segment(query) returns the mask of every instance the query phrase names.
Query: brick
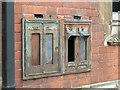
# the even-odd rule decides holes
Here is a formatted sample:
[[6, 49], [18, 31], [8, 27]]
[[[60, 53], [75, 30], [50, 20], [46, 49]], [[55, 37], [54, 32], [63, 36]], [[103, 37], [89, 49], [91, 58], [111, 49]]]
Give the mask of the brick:
[[99, 47], [95, 47], [93, 48], [92, 49], [92, 54], [99, 54]]
[[57, 19], [57, 15], [45, 15], [45, 17], [43, 18], [50, 19]]
[[86, 11], [86, 15], [91, 16], [98, 16], [99, 14], [100, 13], [96, 10], [88, 9]]
[[28, 86], [24, 86], [22, 90], [26, 90], [26, 88], [34, 89], [39, 90], [40, 90], [40, 85], [36, 85], [32, 86], [34, 85], [30, 85]]
[[60, 19], [64, 19], [65, 18], [64, 15], [57, 15], [57, 18]]
[[46, 84], [42, 84], [41, 83], [40, 88], [49, 88], [47, 87], [52, 88], [51, 85], [52, 84], [47, 83]]
[[120, 66], [120, 62], [118, 58], [118, 66]]
[[21, 33], [22, 31], [22, 29], [21, 26], [22, 28], [21, 24], [15, 24], [15, 33]]
[[93, 9], [98, 9], [99, 5], [99, 2], [91, 2], [90, 4], [90, 8]]
[[118, 51], [118, 47], [106, 46], [108, 47], [103, 46], [105, 47], [99, 47], [99, 53], [103, 54], [104, 53], [113, 53]]
[[103, 56], [104, 59], [109, 60], [113, 60], [118, 59], [118, 54], [114, 53], [105, 53]]
[[104, 40], [103, 39], [99, 39], [97, 40], [93, 40], [92, 43], [93, 41], [92, 45], [93, 47], [104, 46]]
[[16, 15], [17, 14], [22, 14], [22, 6], [20, 5], [15, 5], [14, 7]]
[[40, 79], [25, 81], [23, 84], [23, 86], [32, 86], [30, 85], [35, 86], [33, 85], [38, 85], [46, 83], [46, 79], [44, 78]]
[[15, 70], [15, 78], [17, 79], [21, 79], [22, 78], [21, 73], [22, 75], [22, 70], [21, 69], [19, 70]]
[[92, 61], [101, 60], [103, 60], [103, 55], [95, 54], [93, 54], [92, 57]]
[[99, 77], [97, 76], [92, 76], [90, 80], [90, 84], [98, 83], [99, 81]]
[[66, 75], [64, 76], [64, 80], [67, 80], [65, 79], [69, 80], [73, 79], [77, 79], [77, 74], [69, 74], [71, 75]]
[[112, 60], [108, 60], [110, 61], [105, 62], [107, 61], [100, 62], [100, 67], [104, 68], [105, 67], [111, 67], [109, 66], [113, 67], [114, 65], [114, 61]]
[[104, 32], [102, 31], [100, 32], [93, 32], [92, 35], [92, 39], [103, 39], [104, 37]]
[[109, 53], [104, 53], [103, 56], [104, 60], [110, 60], [111, 58], [111, 54]]
[[14, 18], [15, 24], [21, 24], [21, 21], [22, 15], [18, 14], [15, 14], [15, 20]]
[[15, 42], [21, 42], [22, 41], [22, 37], [21, 33], [15, 33]]
[[73, 80], [71, 81], [72, 85], [71, 86], [72, 88], [77, 87], [84, 86], [85, 85], [89, 85], [90, 83], [90, 77], [84, 77], [86, 78], [76, 79], [78, 80]]
[[95, 68], [99, 68], [100, 66], [99, 62], [98, 61], [94, 61], [92, 64], [92, 67]]
[[15, 42], [15, 51], [21, 51], [22, 49], [22, 44], [19, 42]]
[[99, 53], [102, 54], [106, 53], [107, 51], [107, 49], [104, 45], [103, 47], [99, 47]]
[[90, 72], [86, 72], [86, 77], [90, 77]]
[[26, 19], [30, 19], [28, 20], [32, 19], [35, 19], [34, 15], [32, 14], [30, 15], [25, 15], [24, 18]]
[[89, 17], [87, 16], [82, 16], [81, 19], [84, 20], [89, 20]]
[[19, 88], [23, 86], [23, 82], [22, 79], [15, 79], [15, 84], [16, 88]]
[[104, 54], [99, 54], [98, 59], [99, 61], [103, 61], [107, 59], [104, 59]]
[[63, 7], [63, 2], [41, 2], [37, 3], [39, 2], [34, 2], [34, 5], [46, 6], [59, 7]]
[[50, 77], [46, 78], [46, 81], [49, 82], [53, 81], [54, 83], [57, 79], [59, 81], [63, 80], [63, 76], [57, 76], [55, 77]]
[[118, 73], [118, 80], [120, 80], [120, 73]]
[[86, 73], [82, 73], [77, 75], [77, 79], [85, 78], [86, 77]]
[[63, 17], [67, 20], [73, 20], [73, 16], [71, 15], [66, 15]]
[[23, 61], [19, 60], [16, 60], [15, 63], [15, 68], [16, 70], [21, 69], [22, 69], [22, 67], [21, 64], [22, 66], [21, 62]]
[[46, 85], [46, 88], [63, 88], [63, 81], [60, 81], [56, 80], [55, 82], [51, 82]]
[[69, 80], [64, 80], [63, 83], [63, 88], [71, 88], [71, 81]]
[[102, 24], [94, 24], [96, 25], [92, 25], [92, 31], [95, 32], [100, 32], [104, 30], [104, 28]]
[[103, 67], [103, 72], [104, 76], [112, 74], [114, 74], [114, 68], [112, 67], [105, 67], [104, 69]]
[[15, 5], [19, 4], [20, 3], [16, 1], [18, 0], [13, 0], [15, 1], [14, 4]]
[[[50, 15], [46, 15], [48, 14], [44, 15], [44, 19], [49, 19], [50, 17]], [[52, 15], [51, 14], [51, 16], [52, 16]]]
[[57, 14], [68, 15], [74, 15], [76, 11], [74, 10], [76, 9], [70, 8], [58, 8], [58, 10]]
[[119, 69], [118, 66], [114, 66], [113, 70], [114, 68], [114, 73], [118, 73]]
[[115, 73], [114, 76], [114, 80], [118, 80], [119, 78], [119, 77], [118, 73]]
[[114, 59], [114, 66], [116, 66], [120, 65], [120, 63], [117, 58], [115, 61]]
[[111, 75], [106, 75], [102, 76], [104, 77], [104, 81], [106, 81], [104, 82], [114, 80], [114, 74], [109, 74]]
[[80, 85], [89, 85], [90, 83], [90, 77], [84, 77], [86, 78], [81, 78], [80, 81]]
[[49, 6], [59, 7], [63, 7], [63, 2], [49, 2]]
[[24, 14], [46, 14], [46, 9], [48, 8], [41, 6], [34, 6], [26, 5], [28, 6], [23, 6], [22, 9]]
[[81, 9], [90, 8], [90, 2], [73, 2], [72, 4], [73, 8], [81, 8], [79, 9], [83, 8]]
[[17, 51], [16, 53], [15, 51], [15, 60], [21, 60], [22, 54], [21, 56], [21, 51]]
[[[23, 82], [23, 85], [24, 87], [32, 85], [32, 86], [36, 85], [40, 85], [41, 80], [39, 79], [35, 79], [37, 80], [30, 80]], [[45, 80], [45, 79], [44, 78], [44, 80]]]
[[55, 15], [58, 13], [57, 12], [57, 8], [55, 7], [47, 7], [47, 14], [52, 15], [56, 14]]
[[86, 14], [86, 9], [75, 9], [73, 15], [85, 16]]
[[77, 87], [81, 86], [81, 79], [76, 79], [78, 80], [72, 80], [71, 83], [72, 88], [73, 87]]
[[119, 56], [119, 54], [117, 53], [111, 53], [111, 55], [110, 59], [115, 60], [117, 60]]
[[71, 2], [64, 2], [63, 5], [63, 7], [67, 7], [72, 8], [73, 7], [73, 3]]
[[100, 20], [99, 22], [99, 17], [91, 17], [92, 21], [92, 24], [99, 24]]
[[98, 76], [100, 73], [100, 67], [99, 69], [97, 68], [92, 68], [92, 70], [90, 74], [92, 76]]
[[104, 81], [104, 79], [103, 75], [104, 77], [103, 70], [104, 69], [100, 69], [98, 77], [99, 80], [97, 81], [102, 82]]
[[15, 3], [15, 5], [29, 5], [33, 4], [35, 3], [31, 2], [31, 0], [24, 1], [24, 2], [20, 0], [16, 0]]

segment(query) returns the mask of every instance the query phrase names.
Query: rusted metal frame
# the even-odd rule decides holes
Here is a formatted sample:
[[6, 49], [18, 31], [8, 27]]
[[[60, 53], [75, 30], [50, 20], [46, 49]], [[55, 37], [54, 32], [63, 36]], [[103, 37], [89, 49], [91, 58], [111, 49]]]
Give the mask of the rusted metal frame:
[[23, 19], [22, 17], [22, 75], [23, 81], [26, 77], [26, 72], [25, 71], [26, 67], [25, 60], [26, 53], [25, 52], [25, 48], [26, 46], [24, 40], [25, 42], [25, 35], [26, 31], [25, 30], [26, 26], [24, 17]]
[[29, 24], [29, 22], [34, 23], [38, 23], [36, 22], [41, 23], [58, 23], [58, 20], [54, 19], [32, 19], [34, 20], [30, 19], [32, 20], [26, 20]]
[[[30, 36], [29, 36], [29, 39], [30, 41], [26, 42], [27, 44], [29, 44], [30, 51], [29, 52], [30, 52], [30, 59], [29, 59], [30, 61], [27, 64], [29, 63], [29, 67], [28, 67], [31, 73], [34, 71], [36, 72], [43, 73], [43, 68], [42, 68], [43, 63], [42, 63], [42, 53], [41, 54], [42, 50], [41, 50], [42, 44], [40, 45], [40, 55], [41, 57], [40, 57], [40, 62], [41, 62], [41, 64], [40, 65], [34, 66], [32, 65], [32, 63], [31, 63], [31, 57], [32, 55], [31, 54], [33, 52], [31, 51], [31, 39], [32, 37], [31, 37], [33, 33], [37, 33], [40, 34], [40, 42], [42, 42], [42, 32], [39, 29], [38, 31], [29, 31], [29, 34]], [[29, 75], [32, 75], [32, 74], [29, 74]], [[27, 53], [27, 52], [26, 52]], [[28, 54], [27, 55], [28, 55]], [[33, 74], [34, 74], [34, 73]]]
[[59, 30], [60, 28], [59, 32], [60, 30], [59, 35], [60, 35], [59, 44], [60, 45], [59, 52], [59, 60], [60, 58], [59, 65], [59, 69], [61, 74], [64, 74], [65, 70], [64, 56], [64, 52], [63, 49], [64, 51], [63, 47], [64, 49], [63, 45], [64, 47], [63, 43], [64, 45], [63, 41], [64, 31], [63, 32], [64, 28], [63, 30], [64, 26], [64, 20], [59, 20], [59, 28], [60, 26]]
[[[54, 73], [59, 71], [57, 69], [58, 67], [54, 67], [59, 64], [58, 62], [59, 60], [58, 56], [57, 59], [58, 57], [58, 61], [54, 59], [56, 58], [53, 58], [57, 56], [55, 55], [53, 54], [56, 52], [55, 49], [55, 40], [60, 38], [58, 36], [56, 39], [55, 34], [55, 32], [59, 33], [58, 32], [60, 31], [56, 31], [59, 27], [57, 26], [59, 25], [56, 25], [57, 27], [58, 28], [53, 31], [51, 30], [47, 30], [44, 28], [44, 53], [46, 53], [46, 49], [48, 47], [45, 47], [46, 45], [45, 46], [46, 40], [46, 34], [52, 34], [52, 45], [53, 43], [52, 48], [53, 46], [52, 51], [52, 57], [53, 63], [51, 64], [47, 64], [46, 61], [46, 54], [44, 56], [44, 64], [45, 68], [43, 69], [45, 69], [44, 73], [47, 69], [48, 68], [50, 72], [46, 72], [46, 73], [50, 73], [54, 72]], [[57, 71], [54, 71], [55, 69], [56, 68]], [[47, 26], [46, 24], [45, 26]], [[48, 25], [49, 25], [49, 24], [48, 23]], [[59, 45], [58, 46], [59, 48]], [[59, 55], [59, 52], [58, 53]], [[52, 71], [52, 69], [53, 69], [53, 70]]]
[[88, 68], [91, 72], [92, 64], [92, 22], [90, 25], [90, 48], [91, 46], [90, 51], [90, 58], [88, 66], [90, 66]]
[[[30, 62], [30, 56], [28, 60], [29, 61], [25, 61], [28, 59], [26, 58], [27, 56], [26, 46], [27, 47], [26, 45], [27, 41], [25, 40], [29, 37], [26, 37], [29, 35], [30, 38], [30, 34], [28, 31], [30, 29], [27, 29], [27, 24], [26, 19], [23, 18], [22, 21], [22, 72], [23, 80], [26, 79], [27, 76], [29, 76], [30, 73], [28, 72], [29, 73], [28, 75], [27, 72], [28, 71], [31, 69], [32, 68], [28, 68], [31, 67]], [[32, 52], [30, 51], [29, 51], [30, 53]], [[29, 34], [27, 35], [28, 32]], [[30, 42], [29, 44], [31, 44]], [[28, 46], [29, 46], [29, 45], [28, 44]], [[29, 64], [29, 65], [28, 66], [28, 64]]]
[[[59, 75], [66, 75], [66, 74], [70, 74], [70, 73], [80, 73], [81, 72], [82, 73], [82, 72], [87, 72], [87, 71], [90, 71], [90, 69], [85, 69], [83, 70], [83, 69], [79, 71], [77, 71], [76, 70], [71, 72], [65, 72], [65, 67], [64, 66], [66, 65], [64, 64], [64, 60], [61, 60], [59, 65], [60, 65], [60, 69], [59, 70], [61, 71], [60, 73], [54, 73], [53, 74], [51, 73], [51, 74], [44, 74], [43, 75], [41, 74], [41, 75], [36, 75], [36, 76], [33, 75], [33, 76], [29, 76], [24, 78], [24, 81], [25, 79], [36, 79], [36, 78], [40, 78], [40, 77], [48, 77], [48, 76], [59, 76]], [[63, 42], [62, 39], [60, 39], [60, 42], [59, 43], [60, 43], [60, 47], [59, 50], [60, 50], [60, 53], [59, 56], [62, 59], [64, 58], [64, 53], [62, 53], [63, 45], [62, 44], [63, 44], [62, 42]], [[64, 31], [62, 32], [62, 29], [64, 28], [63, 26], [65, 26], [63, 25], [64, 24], [64, 21], [63, 20], [60, 21], [60, 38], [62, 38], [62, 35], [64, 33]], [[92, 33], [91, 31], [90, 33]], [[92, 65], [90, 64], [90, 66]], [[91, 36], [92, 37], [92, 36]], [[91, 60], [90, 60], [91, 61]], [[90, 62], [91, 63], [91, 62]], [[61, 64], [61, 65], [60, 64]]]
[[[65, 23], [64, 23], [65, 25], [69, 24], [70, 25], [70, 24], [87, 24], [87, 25], [91, 25], [91, 20], [88, 20], [88, 21], [85, 20], [85, 21], [65, 21]], [[67, 62], [67, 56], [66, 56], [66, 62]], [[89, 71], [89, 70], [85, 70], [85, 71]], [[90, 33], [91, 33], [91, 30], [90, 30]], [[66, 51], [68, 51], [67, 48]], [[66, 54], [68, 54], [67, 52]], [[66, 42], [67, 42], [67, 39]], [[66, 45], [66, 46], [68, 46]], [[82, 70], [80, 72], [81, 72]], [[91, 29], [91, 28], [90, 28]], [[78, 36], [79, 36], [79, 35]], [[67, 37], [66, 37], [67, 38]], [[90, 42], [91, 42], [91, 41]], [[67, 44], [67, 43], [66, 43]], [[91, 61], [91, 60], [90, 60]], [[67, 72], [66, 72], [67, 73]]]
[[[88, 63], [90, 62], [90, 58], [87, 58], [91, 56], [88, 56], [90, 53], [91, 55], [91, 50], [87, 50], [90, 49], [88, 47], [92, 48], [91, 47], [91, 44], [89, 46], [88, 43], [89, 42], [91, 43], [91, 39], [91, 38], [90, 39], [90, 41], [89, 41], [87, 42], [88, 37], [90, 37], [91, 37], [91, 32], [91, 28], [90, 29], [89, 35], [90, 33], [90, 35], [84, 36], [81, 37], [85, 40], [84, 41], [85, 46], [84, 44], [85, 48], [85, 60], [84, 60], [81, 62], [89, 66]], [[91, 26], [91, 24], [90, 22], [90, 28]], [[89, 54], [88, 54], [88, 53], [89, 53]], [[87, 57], [86, 57], [86, 56], [87, 56]]]
[[64, 20], [65, 23], [63, 24], [89, 24], [93, 21], [91, 20]]
[[[59, 35], [60, 37], [60, 32], [61, 30], [59, 28], [59, 24], [61, 23], [57, 20], [52, 20], [55, 21], [50, 23], [57, 24], [57, 29], [60, 31], [57, 32], [58, 34], [58, 61], [55, 63], [54, 57], [56, 56], [53, 54], [53, 68], [55, 64], [56, 66], [58, 63], [58, 67], [55, 69], [59, 68], [57, 69], [61, 68], [59, 66], [61, 59], [59, 58], [60, 52], [59, 54], [60, 47], [59, 43], [60, 39]], [[54, 34], [55, 34], [56, 31], [52, 31], [48, 32], [45, 33], [53, 33], [53, 53], [55, 50], [55, 45], [54, 47], [55, 43], [55, 39], [56, 39]], [[51, 71], [50, 74], [55, 74], [60, 73], [60, 70], [56, 70], [58, 71]], [[49, 68], [50, 68], [50, 67], [49, 66]], [[46, 74], [46, 76], [47, 76], [47, 75]]]
[[[40, 65], [39, 67], [37, 66], [37, 67], [35, 67], [31, 65], [32, 63], [31, 63], [31, 35], [32, 33], [40, 33], [42, 35], [40, 30], [35, 30], [35, 31], [32, 31], [32, 30], [28, 29], [28, 27], [30, 27], [30, 25], [28, 23], [26, 23], [26, 27], [25, 27], [25, 54], [27, 55], [25, 56], [26, 57], [24, 61], [25, 62], [26, 68], [25, 68], [25, 73], [26, 73], [26, 75], [32, 75], [32, 74], [35, 74], [35, 73], [32, 72], [38, 72], [39, 71], [39, 74], [41, 72], [42, 73], [42, 68], [41, 67], [42, 65]], [[42, 46], [40, 45], [40, 46]], [[39, 24], [39, 23], [38, 23]], [[41, 54], [41, 53], [40, 53]], [[39, 68], [39, 69], [38, 68]], [[37, 73], [36, 74], [37, 74]]]
[[[38, 74], [35, 75], [31, 75], [25, 76], [25, 69], [24, 64], [25, 66], [25, 59], [24, 61], [25, 58], [23, 56], [23, 80], [36, 78], [45, 77], [57, 75], [60, 75], [60, 71], [59, 73], [55, 73], [47, 74], [48, 73], [44, 74], [40, 74], [36, 75]], [[23, 21], [23, 33], [22, 31], [23, 37], [23, 44], [22, 42], [23, 46], [23, 50], [24, 52], [25, 43], [24, 42], [26, 30], [24, 30], [25, 28], [24, 24], [27, 20], [28, 23], [28, 20], [23, 19], [22, 23]], [[24, 54], [21, 55], [26, 56]], [[50, 22], [53, 23], [53, 21]], [[60, 29], [59, 32], [61, 31]], [[56, 22], [55, 20], [54, 22]], [[41, 23], [40, 21], [39, 23]], [[30, 22], [31, 24], [31, 21]], [[58, 22], [58, 21], [57, 20], [57, 22]], [[25, 31], [25, 32], [24, 33], [24, 31]], [[60, 41], [60, 38], [59, 39]], [[42, 51], [43, 51], [43, 50], [42, 49]], [[60, 55], [60, 54], [59, 53], [59, 55]]]
[[[74, 69], [75, 71], [76, 62], [75, 64], [76, 59], [74, 62], [68, 62], [68, 41], [71, 36], [78, 36], [80, 35], [76, 34], [67, 33], [67, 30], [66, 25], [70, 25], [66, 23], [65, 26], [65, 37], [66, 49], [66, 57], [65, 61], [66, 65], [66, 68], [73, 68], [74, 67], [73, 71]], [[73, 25], [73, 24], [72, 23], [72, 25]], [[75, 47], [74, 46], [74, 48], [75, 48]], [[65, 72], [66, 74], [66, 71]]]

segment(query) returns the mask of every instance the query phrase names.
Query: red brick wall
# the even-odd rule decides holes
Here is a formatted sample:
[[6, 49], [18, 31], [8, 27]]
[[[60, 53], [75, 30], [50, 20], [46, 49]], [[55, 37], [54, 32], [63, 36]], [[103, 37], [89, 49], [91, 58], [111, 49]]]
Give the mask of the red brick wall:
[[[94, 83], [107, 81], [116, 80], [118, 79], [118, 47], [116, 46], [104, 46], [104, 28], [102, 24], [100, 24], [99, 19], [98, 3], [96, 2], [88, 2], [82, 3], [84, 2], [74, 3], [64, 3], [66, 2], [53, 3], [45, 2], [47, 3], [29, 2], [18, 2], [20, 3], [15, 3], [15, 73], [16, 87], [31, 87], [44, 88], [42, 87], [49, 88], [67, 88], [90, 84]], [[34, 14], [42, 14], [46, 17], [43, 18], [49, 18], [49, 15], [52, 15], [51, 19], [52, 18], [61, 18], [66, 17], [64, 18], [72, 19], [73, 17], [73, 15], [81, 15], [82, 17], [82, 19], [91, 19], [93, 20], [92, 25], [92, 35], [93, 33], [92, 42], [92, 71], [90, 72], [77, 74], [73, 74], [61, 76], [52, 77], [44, 78], [33, 80], [22, 81], [21, 72], [21, 52], [22, 54], [21, 47], [21, 30], [22, 32], [21, 26], [21, 22], [22, 14], [27, 14], [29, 15], [25, 17], [28, 18], [34, 18], [33, 15]]]

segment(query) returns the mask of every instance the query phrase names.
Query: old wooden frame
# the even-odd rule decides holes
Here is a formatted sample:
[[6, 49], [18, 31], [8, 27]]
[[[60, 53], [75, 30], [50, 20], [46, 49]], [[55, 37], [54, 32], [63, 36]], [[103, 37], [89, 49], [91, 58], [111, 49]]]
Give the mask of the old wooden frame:
[[[23, 24], [22, 29], [23, 30], [22, 33], [22, 62], [23, 66], [22, 64], [23, 74], [23, 80], [28, 79], [42, 77], [46, 77], [59, 74], [60, 72], [61, 74], [61, 67], [60, 69], [61, 61], [61, 53], [62, 47], [60, 46], [62, 42], [60, 39], [62, 35], [59, 34], [61, 34], [60, 25], [60, 21], [56, 20], [46, 20], [48, 19], [40, 20], [28, 20], [23, 18], [22, 21], [22, 26]], [[40, 65], [34, 66], [31, 64], [31, 34], [34, 34], [32, 33], [36, 33], [40, 34], [40, 49], [41, 47], [40, 52]], [[45, 40], [47, 40], [51, 41], [51, 39], [48, 37], [47, 39], [47, 34], [52, 35], [52, 41], [52, 42], [49, 43], [53, 43], [52, 49], [51, 48], [50, 46], [51, 51], [52, 50], [52, 54], [47, 55], [49, 54], [45, 51], [48, 49], [46, 44], [49, 44], [45, 42], [47, 41]], [[52, 57], [53, 61], [52, 63], [47, 63], [47, 58], [45, 57], [50, 57], [48, 56]], [[50, 56], [51, 55], [53, 56]]]
[[[74, 20], [70, 21], [64, 20], [42, 19], [28, 20], [23, 18], [22, 23], [22, 53], [22, 67], [23, 71], [22, 76], [23, 74], [23, 80], [30, 79], [45, 77], [51, 76], [62, 75], [73, 73], [77, 73], [91, 71], [92, 57], [92, 52], [91, 47], [92, 43], [92, 29], [91, 20]], [[34, 67], [30, 65], [30, 59], [26, 58], [26, 54], [31, 56], [26, 48], [27, 44], [29, 48], [31, 48], [30, 43], [30, 39], [26, 39], [28, 35], [29, 38], [32, 33], [39, 33], [41, 38], [40, 40], [42, 43], [40, 47], [42, 48], [41, 51], [40, 56], [42, 56], [40, 60], [40, 61], [42, 65], [37, 67]], [[83, 47], [85, 43], [83, 39], [84, 38], [86, 37], [89, 38], [89, 44], [88, 46], [86, 45], [88, 51], [87, 52], [87, 56], [88, 56], [86, 60], [83, 60], [79, 61], [79, 57], [75, 56], [77, 60], [75, 60], [75, 63], [68, 63], [67, 59], [68, 51], [68, 44], [67, 42], [69, 37], [72, 36], [77, 37], [75, 43], [76, 50], [80, 57], [80, 53], [83, 51], [78, 50], [77, 51], [77, 46], [78, 48], [80, 44], [76, 44], [80, 41], [82, 42], [81, 45]], [[86, 26], [86, 24], [89, 28], [89, 33], [83, 33], [80, 31], [75, 33], [71, 33], [67, 34], [65, 26], [67, 25], [74, 25], [78, 27], [79, 25]], [[51, 54], [47, 55], [46, 51], [48, 46], [45, 44], [49, 44], [47, 43], [51, 44], [51, 50], [55, 51], [58, 51], [58, 57], [57, 59], [59, 59], [57, 63], [56, 60], [56, 58], [54, 58], [52, 51], [48, 52]], [[57, 32], [59, 32], [54, 35], [54, 30], [50, 30], [51, 26], [55, 26], [51, 24], [56, 24], [58, 25]], [[49, 58], [53, 58], [53, 62], [49, 64], [46, 63], [48, 58], [44, 58], [46, 57], [46, 54]], [[29, 25], [29, 29], [31, 29], [28, 34], [26, 23], [27, 25], [28, 23], [32, 23], [32, 25]], [[47, 35], [49, 32], [48, 38], [44, 35]], [[79, 31], [83, 29], [79, 27]], [[55, 42], [53, 41], [51, 42], [52, 38], [53, 40], [54, 38]], [[57, 37], [59, 39], [56, 39], [56, 35]], [[57, 44], [54, 43], [57, 42]], [[50, 68], [51, 66], [52, 68], [52, 69]], [[45, 41], [47, 40], [48, 42]], [[30, 70], [32, 69], [33, 71]], [[35, 72], [37, 73], [32, 73]], [[37, 24], [37, 28], [36, 26]], [[84, 51], [86, 50], [82, 50]], [[76, 52], [75, 53], [76, 55]]]
[[[91, 50], [92, 52], [91, 48], [92, 42], [91, 44], [92, 38], [91, 23], [93, 21], [89, 20], [70, 20], [72, 21], [65, 20], [64, 23], [64, 29], [63, 27], [64, 31], [65, 37], [63, 41], [64, 41], [65, 45], [64, 43], [64, 49], [66, 49], [66, 52], [64, 54], [64, 60], [65, 66], [64, 70], [66, 74], [69, 73], [74, 73], [83, 72], [90, 71], [91, 69], [92, 54]], [[68, 41], [71, 36], [76, 37], [78, 38], [74, 41], [75, 47], [74, 45], [75, 50], [74, 55], [75, 61], [71, 62], [68, 61]], [[84, 30], [86, 26], [90, 28], [87, 29], [89, 30], [88, 33], [84, 33], [82, 30], [82, 29]], [[88, 45], [84, 39], [88, 40], [88, 44], [89, 43]], [[80, 57], [82, 56], [83, 58]]]

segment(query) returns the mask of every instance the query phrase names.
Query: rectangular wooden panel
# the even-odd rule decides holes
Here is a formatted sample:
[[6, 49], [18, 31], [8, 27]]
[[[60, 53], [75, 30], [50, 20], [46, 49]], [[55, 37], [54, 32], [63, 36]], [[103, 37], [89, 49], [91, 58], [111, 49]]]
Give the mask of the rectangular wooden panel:
[[46, 38], [45, 44], [46, 52], [45, 50], [46, 56], [46, 64], [53, 64], [53, 34], [46, 34], [45, 38]]
[[32, 65], [40, 65], [40, 34], [38, 33], [33, 33], [32, 36], [31, 42], [32, 46], [31, 44], [32, 48], [32, 53], [31, 51], [32, 55], [32, 59], [31, 62], [32, 60]]
[[85, 50], [86, 51], [85, 39], [83, 38], [81, 38], [81, 39], [80, 43], [81, 41], [80, 46], [81, 46], [80, 49], [80, 58], [81, 60], [85, 60], [86, 59], [85, 55], [86, 57], [85, 53], [86, 54]]

